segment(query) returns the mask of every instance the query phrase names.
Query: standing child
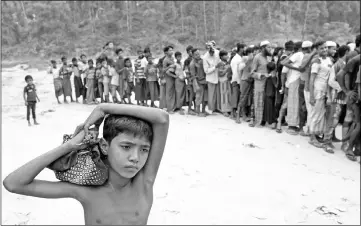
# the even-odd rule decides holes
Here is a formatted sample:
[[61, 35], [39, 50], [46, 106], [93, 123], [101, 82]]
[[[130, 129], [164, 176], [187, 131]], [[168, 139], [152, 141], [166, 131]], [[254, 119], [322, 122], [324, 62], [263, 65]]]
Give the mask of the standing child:
[[131, 61], [129, 58], [125, 58], [127, 59], [124, 59], [125, 69], [127, 70], [124, 70], [124, 78], [126, 81], [126, 95], [128, 99], [128, 104], [132, 104], [131, 99], [132, 92], [134, 92], [134, 72], [132, 66]]
[[103, 87], [103, 76], [101, 72], [102, 64], [100, 60], [98, 59], [96, 62], [96, 67], [95, 74], [97, 81], [98, 93], [101, 100], [101, 103], [104, 103], [103, 92], [104, 88]]
[[31, 126], [30, 119], [30, 110], [31, 110], [35, 126], [40, 124], [36, 121], [36, 115], [35, 111], [36, 107], [36, 103], [37, 101], [40, 102], [40, 100], [37, 95], [35, 84], [33, 84], [33, 80], [32, 76], [28, 75], [25, 78], [25, 80], [27, 84], [24, 88], [23, 96], [24, 98], [25, 104], [27, 107], [27, 117], [28, 125]]
[[186, 89], [185, 78], [185, 74], [183, 70], [183, 66], [181, 62], [182, 56], [183, 55], [179, 52], [176, 52], [175, 55], [176, 60], [175, 67], [175, 73], [176, 77], [175, 81], [176, 101], [176, 107], [175, 111], [178, 111], [179, 109], [179, 113], [182, 115], [184, 115], [184, 110], [182, 107], [185, 105], [186, 101]]
[[145, 70], [145, 74], [146, 78], [150, 93], [151, 101], [151, 107], [153, 107], [157, 108], [157, 107], [154, 103], [155, 101], [159, 99], [159, 91], [158, 74], [158, 70], [157, 65], [154, 64], [154, 57], [150, 55], [148, 58], [148, 63]]
[[[154, 185], [165, 147], [169, 125], [169, 117], [167, 113], [158, 109], [126, 105], [102, 104], [95, 108], [84, 124], [78, 127], [74, 137], [68, 142], [32, 160], [9, 175], [3, 182], [5, 188], [10, 192], [28, 196], [52, 199], [61, 198], [72, 198], [82, 203], [84, 211], [85, 225], [146, 225], [153, 202], [153, 193]], [[54, 182], [35, 179], [39, 173], [59, 158], [74, 151], [83, 150], [85, 145], [79, 145], [88, 134], [88, 128], [108, 114], [104, 122], [103, 136], [100, 140], [100, 151], [107, 157], [104, 161], [109, 170], [108, 179], [103, 186], [82, 186], [64, 182]], [[88, 173], [83, 170], [79, 176]]]
[[95, 76], [95, 68], [93, 65], [93, 61], [91, 58], [88, 62], [89, 67], [87, 68], [85, 72], [86, 78], [87, 93], [86, 96], [87, 104], [94, 104], [95, 102], [94, 84]]
[[228, 52], [223, 50], [219, 52], [219, 57], [221, 61], [216, 65], [216, 69], [218, 70], [218, 76], [220, 89], [221, 99], [220, 97], [221, 112], [222, 112], [224, 116], [229, 117], [231, 112], [232, 112], [231, 97], [231, 84], [227, 76], [228, 70], [229, 72], [230, 65], [228, 62]]
[[84, 88], [79, 68], [78, 63], [76, 58], [73, 58], [72, 61], [72, 68], [74, 76], [74, 80], [75, 94], [77, 104], [79, 102], [78, 99], [81, 96], [83, 96], [83, 100], [86, 98], [82, 95], [84, 94], [83, 90]]
[[183, 69], [186, 75], [186, 97], [188, 104], [188, 114], [191, 115], [195, 115], [194, 109], [192, 109], [192, 102], [195, 108], [195, 94], [193, 90], [193, 87], [192, 82], [190, 79], [190, 75], [189, 66], [193, 58], [192, 55], [192, 51], [193, 47], [192, 46], [188, 46], [186, 49], [187, 53], [188, 53], [188, 57], [184, 62], [184, 69]]
[[102, 61], [102, 64], [101, 73], [103, 77], [103, 85], [104, 89], [105, 103], [109, 103], [109, 85], [110, 81], [109, 72], [109, 66], [106, 58], [105, 57]]
[[137, 101], [137, 105], [145, 106], [146, 94], [146, 81], [144, 73], [145, 67], [144, 63], [142, 63], [143, 57], [144, 59], [143, 51], [139, 50], [138, 53], [138, 57], [135, 62], [136, 83], [135, 88], [135, 98]]
[[115, 63], [113, 60], [113, 62], [110, 66], [109, 70], [109, 74], [111, 78], [110, 85], [111, 89], [111, 93], [113, 101], [113, 103], [120, 103], [120, 102], [117, 97], [117, 91], [119, 94], [121, 98], [121, 93], [119, 91], [119, 75], [115, 68]]
[[51, 60], [51, 65], [49, 69], [48, 68], [48, 73], [52, 75], [53, 75], [53, 79], [54, 83], [55, 94], [58, 104], [62, 104], [61, 103], [59, 100], [59, 96], [63, 95], [63, 92], [62, 79], [59, 74], [59, 69], [56, 64], [56, 62], [55, 60]]
[[67, 60], [66, 57], [62, 57], [61, 59], [63, 64], [61, 68], [60, 69], [60, 76], [63, 77], [63, 84], [64, 99], [64, 103], [68, 103], [66, 99], [67, 96], [70, 96], [71, 100], [71, 102], [74, 102], [72, 95], [72, 90], [70, 78], [73, 71], [72, 70], [67, 64]]
[[86, 82], [86, 77], [85, 72], [86, 70], [89, 66], [86, 59], [87, 59], [85, 54], [82, 54], [80, 57], [80, 62], [78, 62], [79, 68], [79, 72], [82, 80], [83, 86], [82, 92], [83, 100], [83, 104], [87, 103], [86, 102], [86, 95], [87, 91]]

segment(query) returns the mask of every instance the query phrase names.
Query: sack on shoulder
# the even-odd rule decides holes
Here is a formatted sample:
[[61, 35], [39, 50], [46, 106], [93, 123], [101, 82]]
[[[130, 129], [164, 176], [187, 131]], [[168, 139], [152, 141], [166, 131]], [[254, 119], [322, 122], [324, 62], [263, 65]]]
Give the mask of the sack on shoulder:
[[[58, 180], [75, 184], [79, 185], [96, 186], [103, 185], [107, 181], [108, 177], [108, 168], [103, 161], [106, 157], [101, 153], [98, 139], [91, 135], [90, 137], [86, 137], [83, 142], [84, 143], [90, 145], [86, 148], [81, 150], [71, 152], [63, 156], [56, 160], [47, 167], [54, 171], [55, 175]], [[72, 139], [72, 135], [63, 135], [63, 143], [65, 143]]]

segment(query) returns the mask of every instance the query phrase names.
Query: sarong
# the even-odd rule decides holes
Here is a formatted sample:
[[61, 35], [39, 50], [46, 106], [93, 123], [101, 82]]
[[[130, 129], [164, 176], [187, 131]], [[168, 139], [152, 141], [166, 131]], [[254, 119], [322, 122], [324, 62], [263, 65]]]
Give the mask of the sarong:
[[331, 140], [333, 133], [335, 129], [339, 122], [339, 120], [341, 113], [341, 108], [340, 104], [336, 103], [326, 104], [326, 121], [327, 125], [325, 134], [323, 135], [325, 136], [324, 139], [327, 140]]
[[83, 83], [82, 82], [81, 77], [75, 76], [74, 77], [74, 83], [75, 93], [75, 97], [78, 98], [83, 95], [84, 89]]
[[316, 100], [316, 102], [312, 109], [310, 116], [309, 131], [311, 134], [316, 135], [320, 135], [325, 133], [326, 131], [326, 111], [325, 96], [322, 97]]
[[299, 92], [299, 128], [303, 128], [305, 126], [307, 118], [307, 111], [304, 94], [304, 87], [305, 85], [303, 81], [300, 81], [298, 92]]
[[57, 78], [55, 79], [54, 80], [54, 85], [55, 93], [56, 97], [58, 97], [62, 95], [63, 95], [63, 91], [62, 80], [61, 78]]
[[299, 125], [299, 83], [300, 79], [299, 79], [289, 84], [288, 90], [287, 109], [287, 115], [286, 120], [288, 124], [288, 126], [292, 126], [295, 127]]
[[232, 111], [231, 98], [231, 85], [230, 81], [227, 80], [222, 82], [220, 81], [219, 83], [221, 99], [221, 112], [226, 113], [230, 112]]
[[166, 103], [167, 111], [174, 111], [176, 107], [176, 97], [175, 82], [175, 78], [171, 77], [166, 75], [165, 77], [166, 81]]
[[189, 103], [195, 100], [195, 94], [193, 89], [193, 85], [191, 84], [187, 84], [186, 87], [186, 101], [188, 105], [192, 103]]
[[221, 110], [221, 97], [219, 84], [215, 84], [207, 82], [208, 92], [208, 109], [211, 111]]
[[166, 108], [166, 85], [164, 84], [160, 84], [160, 88], [159, 101], [159, 108], [162, 109]]
[[88, 88], [87, 89], [86, 99], [88, 104], [92, 102], [94, 102], [95, 98], [94, 87], [94, 79], [87, 79], [87, 84], [86, 84]]
[[274, 106], [275, 100], [275, 96], [265, 96], [264, 110], [263, 119], [263, 120], [269, 124], [271, 124], [276, 122], [276, 118], [275, 105]]
[[304, 91], [305, 103], [308, 114], [307, 115], [306, 125], [304, 131], [304, 132], [309, 133], [309, 128], [311, 120], [311, 114], [313, 107], [310, 103], [310, 92], [305, 90]]
[[261, 123], [263, 119], [264, 104], [264, 100], [265, 92], [263, 91], [256, 91], [255, 89], [254, 94], [254, 105], [255, 119], [255, 123]]
[[181, 109], [184, 106], [186, 106], [186, 86], [185, 82], [179, 79], [176, 79], [175, 81], [176, 99], [176, 107], [177, 109]]
[[245, 81], [247, 80], [242, 80], [240, 84], [240, 93], [239, 104], [241, 107], [241, 109], [246, 107], [250, 105], [249, 103], [248, 105], [250, 93], [251, 92], [252, 84], [254, 82]]
[[231, 107], [233, 108], [237, 108], [239, 100], [240, 90], [240, 86], [237, 82], [233, 82], [231, 85]]
[[206, 84], [202, 84], [198, 83], [199, 89], [197, 89], [196, 94], [196, 96], [195, 101], [197, 106], [199, 106], [204, 103], [207, 99], [207, 88], [206, 90], [207, 85]]
[[140, 101], [145, 101], [146, 99], [146, 79], [139, 79], [139, 83], [137, 82], [136, 81], [135, 90], [135, 100]]
[[63, 83], [63, 89], [64, 97], [68, 96], [72, 96], [72, 89], [71, 84], [70, 77], [64, 76]]
[[147, 81], [150, 95], [150, 100], [154, 102], [155, 101], [159, 100], [159, 83], [156, 81]]

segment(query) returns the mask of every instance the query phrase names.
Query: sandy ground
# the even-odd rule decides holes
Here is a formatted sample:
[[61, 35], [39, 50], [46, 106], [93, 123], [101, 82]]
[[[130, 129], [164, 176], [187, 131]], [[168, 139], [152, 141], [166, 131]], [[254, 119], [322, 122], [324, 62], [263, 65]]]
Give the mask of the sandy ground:
[[[339, 150], [333, 156], [310, 146], [305, 138], [283, 134], [278, 134], [268, 129], [249, 128], [245, 123], [239, 125], [220, 115], [213, 115], [206, 118], [176, 115], [171, 115], [171, 124], [166, 148], [154, 190], [154, 202], [148, 224], [324, 224], [360, 224], [360, 164], [348, 161]], [[22, 164], [60, 144], [64, 133], [71, 133], [77, 124], [82, 123], [94, 107], [79, 104], [57, 105], [53, 90], [52, 77], [41, 71], [34, 69], [24, 70], [17, 68], [2, 70], [2, 179]], [[71, 199], [48, 200], [11, 194], [2, 187], [2, 224], [18, 225], [29, 224], [51, 224], [55, 225], [84, 224], [82, 209], [80, 204]], [[35, 127], [28, 127], [25, 116], [26, 110], [22, 97], [22, 92], [25, 85], [24, 78], [27, 73], [33, 75], [41, 101], [36, 108], [40, 125]], [[39, 179], [56, 180], [53, 172], [46, 169], [39, 175]]]

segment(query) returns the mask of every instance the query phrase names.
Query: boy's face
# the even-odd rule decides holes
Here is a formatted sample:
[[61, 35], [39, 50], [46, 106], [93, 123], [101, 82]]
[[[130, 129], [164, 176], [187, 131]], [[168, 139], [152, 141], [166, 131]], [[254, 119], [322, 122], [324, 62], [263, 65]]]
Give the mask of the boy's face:
[[128, 67], [132, 66], [131, 65], [130, 61], [129, 60], [125, 62], [125, 66]]
[[151, 57], [148, 58], [148, 63], [151, 64], [153, 63], [153, 58]]
[[222, 60], [227, 61], [228, 61], [228, 55], [223, 55], [222, 58]]
[[178, 63], [179, 62], [180, 62], [182, 58], [182, 56], [181, 55], [177, 55], [176, 59]]
[[102, 66], [106, 67], [107, 65], [107, 61], [103, 61], [102, 64]]
[[77, 61], [72, 61], [73, 66], [74, 65], [77, 65]]
[[33, 83], [33, 79], [27, 79], [26, 82], [28, 85], [32, 85]]
[[141, 58], [144, 56], [142, 51], [138, 51], [138, 55], [140, 59]]
[[336, 51], [336, 47], [328, 47], [328, 52], [329, 56], [333, 57], [335, 55]]
[[81, 58], [82, 62], [86, 63], [86, 56], [82, 56]]
[[96, 67], [99, 68], [101, 67], [101, 63], [100, 62], [96, 64]]
[[328, 51], [326, 46], [327, 45], [323, 44], [319, 46], [318, 49], [318, 54], [323, 57], [324, 56], [328, 55], [327, 54], [327, 50]]
[[63, 60], [62, 58], [62, 63], [65, 64], [66, 64], [67, 60], [65, 57]]
[[134, 136], [133, 134], [125, 133], [119, 133], [109, 144], [107, 143], [101, 148], [106, 150], [108, 156], [108, 160], [112, 169], [118, 173], [122, 177], [130, 179], [134, 177], [143, 167], [147, 161], [150, 149], [150, 142], [144, 137]]
[[93, 67], [93, 62], [90, 62], [88, 63], [89, 67]]
[[56, 67], [56, 62], [53, 62], [51, 63], [53, 67]]

